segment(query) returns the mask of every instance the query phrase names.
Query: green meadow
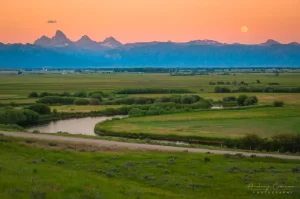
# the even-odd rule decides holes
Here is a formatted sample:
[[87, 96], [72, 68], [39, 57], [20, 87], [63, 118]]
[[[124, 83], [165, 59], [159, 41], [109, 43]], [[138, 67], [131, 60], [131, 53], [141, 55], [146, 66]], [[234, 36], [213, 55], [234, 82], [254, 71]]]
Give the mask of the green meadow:
[[[34, 140], [30, 139], [19, 139], [0, 136], [0, 199], [20, 198], [41, 199], [51, 198], [55, 199], [66, 198], [78, 199], [85, 198], [128, 198], [132, 199], [143, 198], [148, 199], [159, 198], [163, 199], [170, 198], [178, 199], [207, 198], [231, 199], [271, 198], [300, 198], [299, 188], [300, 174], [299, 160], [283, 160], [272, 158], [244, 157], [240, 155], [193, 154], [184, 152], [135, 151], [118, 148], [104, 148], [78, 144]], [[253, 186], [269, 186], [269, 190], [265, 188], [256, 189]]]
[[[209, 83], [221, 81], [226, 82], [246, 82], [248, 86], [261, 87], [268, 87], [270, 83], [278, 83], [272, 87], [290, 88], [300, 86], [300, 73], [286, 72], [282, 72], [279, 76], [275, 76], [274, 73], [249, 73], [243, 72], [232, 72], [228, 75], [221, 75], [223, 72], [213, 72], [208, 75], [190, 76], [171, 76], [166, 73], [144, 73], [140, 74], [134, 73], [92, 74], [53, 74], [49, 73], [39, 74], [34, 74], [26, 73], [23, 75], [9, 74], [0, 74], [0, 104], [9, 104], [13, 102], [17, 104], [28, 104], [35, 103], [36, 99], [32, 98], [28, 98], [28, 94], [33, 91], [40, 93], [45, 92], [61, 93], [65, 91], [72, 93], [80, 91], [90, 92], [95, 91], [102, 91], [106, 93], [112, 93], [125, 88], [182, 88], [192, 90], [195, 94], [207, 99], [211, 99], [216, 101], [228, 96], [238, 96], [242, 94], [253, 95], [257, 96], [259, 105], [271, 105], [276, 99], [284, 102], [286, 106], [279, 108], [273, 107], [257, 108], [253, 108], [242, 110], [221, 110], [189, 112], [166, 115], [121, 119], [123, 120], [108, 121], [97, 125], [95, 130], [100, 131], [129, 134], [162, 135], [205, 137], [235, 138], [244, 136], [248, 134], [254, 134], [264, 137], [269, 137], [280, 134], [293, 134], [295, 135], [300, 133], [299, 119], [300, 93], [213, 93], [216, 86]], [[52, 105], [50, 108], [59, 112], [70, 113], [97, 111], [102, 111], [108, 108], [119, 108], [123, 105]], [[118, 97], [126, 96], [143, 97], [156, 97], [169, 96], [172, 94], [145, 94], [123, 95], [118, 94]], [[226, 84], [220, 86], [225, 86], [235, 90], [239, 85]]]
[[[218, 75], [222, 72], [216, 72], [210, 75], [192, 76], [171, 76], [165, 73], [160, 74], [146, 73], [142, 74], [130, 73], [100, 74], [29, 74], [19, 75], [13, 74], [9, 75], [0, 73], [0, 98], [6, 98], [20, 96], [26, 97], [30, 92], [34, 91], [41, 92], [45, 91], [50, 92], [62, 92], [66, 91], [70, 92], [83, 91], [96, 91], [100, 90], [105, 91], [112, 91], [124, 88], [186, 88], [198, 93], [202, 93], [213, 92], [215, 86], [208, 83], [212, 81], [222, 81], [227, 82], [238, 81], [236, 82], [244, 81], [250, 85], [254, 85], [260, 87], [266, 86], [270, 83], [280, 83], [276, 87], [300, 87], [300, 73], [282, 73], [278, 76], [275, 76], [274, 73], [232, 73], [229, 75]], [[237, 86], [231, 85], [224, 85], [230, 88], [234, 88]], [[262, 82], [258, 85], [256, 83], [257, 79]]]
[[[195, 154], [187, 152], [168, 152], [126, 149], [117, 147], [104, 147], [75, 143], [5, 137], [0, 134], [0, 199], [18, 198], [31, 199], [79, 199], [83, 198], [104, 199], [124, 198], [137, 199], [169, 199], [216, 198], [221, 199], [300, 198], [299, 186], [300, 182], [300, 160], [285, 160], [272, 158], [246, 157], [239, 154], [234, 155]], [[106, 94], [99, 105], [70, 105], [50, 104], [46, 115], [40, 115], [40, 119], [63, 118], [87, 116], [93, 111], [113, 113], [126, 104], [108, 105], [112, 100], [134, 97], [159, 97], [168, 96], [172, 94], [115, 94], [118, 90], [132, 88], [171, 88], [188, 89], [203, 98], [218, 101], [226, 97], [244, 94], [258, 97], [258, 104], [221, 109], [183, 109], [158, 115], [125, 118], [106, 121], [96, 125], [95, 132], [123, 137], [138, 138], [180, 138], [205, 140], [203, 144], [219, 144], [221, 139], [226, 141], [241, 139], [250, 134], [260, 136], [252, 142], [260, 141], [260, 145], [252, 148], [257, 151], [280, 152], [299, 154], [297, 142], [288, 144], [294, 138], [299, 140], [300, 128], [300, 93], [214, 93], [215, 87], [211, 82], [224, 81], [227, 88], [236, 89], [241, 86], [226, 83], [229, 82], [246, 82], [248, 87], [256, 87], [293, 88], [300, 87], [300, 73], [283, 72], [276, 76], [272, 73], [248, 73], [232, 72], [228, 75], [221, 75], [223, 72], [215, 72], [208, 75], [190, 76], [171, 76], [167, 74], [148, 74], [126, 73], [104, 74], [28, 74], [20, 75], [0, 73], [0, 110], [10, 112], [13, 119], [13, 110], [20, 113], [30, 104], [34, 104], [38, 98], [29, 98], [28, 94], [32, 92], [68, 93], [102, 91]], [[0, 124], [1, 130], [22, 131], [23, 128], [14, 124]], [[289, 135], [280, 140], [283, 146], [278, 148], [278, 143], [267, 141], [277, 135]], [[284, 107], [272, 106], [275, 100], [284, 101]], [[188, 107], [188, 105], [180, 102], [179, 106]], [[81, 99], [89, 100], [88, 95]], [[148, 139], [138, 141], [145, 143]], [[274, 143], [276, 150], [271, 149]], [[258, 189], [254, 186], [265, 186]], [[233, 150], [238, 148], [227, 146]], [[159, 103], [150, 104], [154, 107]], [[146, 103], [139, 107], [150, 105]], [[239, 141], [235, 146], [241, 146]], [[238, 149], [249, 150], [245, 147]]]
[[103, 131], [128, 134], [142, 133], [152, 135], [167, 135], [203, 137], [219, 137], [223, 138], [232, 137], [232, 138], [244, 136], [248, 134], [255, 134], [264, 137], [269, 137], [280, 134], [300, 134], [300, 106], [294, 106], [290, 105], [288, 106], [278, 108], [274, 107], [269, 107], [234, 110], [206, 110], [189, 113], [182, 113], [166, 115], [127, 118], [120, 120], [107, 121], [96, 126], [96, 131]]

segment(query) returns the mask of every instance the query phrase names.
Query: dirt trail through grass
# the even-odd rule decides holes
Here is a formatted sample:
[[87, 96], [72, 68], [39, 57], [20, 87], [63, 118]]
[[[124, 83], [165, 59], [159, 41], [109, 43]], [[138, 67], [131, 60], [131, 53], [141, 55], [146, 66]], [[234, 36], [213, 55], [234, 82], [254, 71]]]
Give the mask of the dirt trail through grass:
[[58, 141], [78, 143], [83, 143], [93, 145], [95, 146], [108, 147], [125, 148], [135, 150], [141, 149], [144, 150], [149, 150], [172, 151], [186, 151], [196, 153], [205, 153], [209, 152], [215, 154], [229, 154], [233, 155], [237, 153], [241, 153], [245, 156], [250, 156], [253, 154], [260, 157], [271, 157], [285, 159], [299, 159], [300, 161], [300, 156], [285, 155], [279, 154], [270, 154], [256, 153], [244, 152], [240, 152], [221, 150], [202, 149], [198, 148], [177, 147], [169, 146], [156, 145], [131, 143], [112, 141], [85, 138], [65, 137], [54, 135], [25, 133], [21, 132], [10, 132], [0, 131], [0, 135], [1, 134], [8, 136], [39, 139], [46, 140]]

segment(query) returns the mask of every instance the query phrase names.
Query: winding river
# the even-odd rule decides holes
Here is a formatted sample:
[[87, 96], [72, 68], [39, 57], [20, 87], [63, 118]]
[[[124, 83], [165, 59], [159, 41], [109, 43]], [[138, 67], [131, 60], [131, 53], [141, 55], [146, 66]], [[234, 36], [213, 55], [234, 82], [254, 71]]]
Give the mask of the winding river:
[[106, 117], [107, 116], [95, 117], [75, 118], [62, 120], [54, 121], [50, 121], [52, 122], [37, 125], [26, 128], [27, 131], [31, 132], [35, 130], [37, 130], [44, 133], [52, 133], [63, 132], [67, 132], [71, 134], [77, 134], [92, 135], [97, 136], [94, 132], [94, 128], [97, 123], [112, 119], [113, 118], [123, 118], [128, 116], [126, 116], [116, 115], [118, 116]]

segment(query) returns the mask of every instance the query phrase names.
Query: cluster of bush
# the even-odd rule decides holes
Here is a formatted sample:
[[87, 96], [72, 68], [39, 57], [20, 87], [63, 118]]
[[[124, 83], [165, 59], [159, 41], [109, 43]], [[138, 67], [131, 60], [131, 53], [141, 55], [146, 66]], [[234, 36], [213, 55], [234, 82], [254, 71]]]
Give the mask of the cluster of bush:
[[[246, 86], [249, 84], [244, 81], [236, 82], [238, 81], [231, 81], [233, 82], [226, 81], [228, 82], [223, 81], [219, 81], [215, 82], [211, 81], [210, 83], [209, 81], [209, 85], [232, 85], [230, 84], [235, 85], [246, 85]], [[261, 82], [258, 80], [256, 80], [260, 82], [259, 83]]]
[[208, 85], [226, 85], [224, 84], [229, 85], [232, 83], [228, 81], [227, 82], [221, 81], [214, 82], [212, 81], [208, 83], [210, 84]]
[[99, 105], [100, 103], [100, 99], [102, 100], [102, 98], [98, 97], [100, 98], [96, 98], [94, 95], [95, 98], [89, 99], [79, 98], [69, 97], [51, 96], [48, 96], [41, 98], [36, 102], [38, 103], [52, 105], [73, 105], [71, 104], [80, 105]]
[[43, 104], [33, 104], [25, 108], [33, 111], [34, 111], [39, 114], [43, 115], [50, 114], [51, 112], [50, 106], [49, 108], [47, 105]]
[[19, 124], [21, 125], [26, 124], [30, 124], [35, 122], [39, 119], [39, 115], [37, 112], [27, 109], [20, 109], [6, 108], [0, 110], [0, 124]]
[[248, 135], [244, 137], [237, 139], [230, 139], [226, 140], [224, 144], [228, 147], [231, 148], [248, 149], [253, 150], [257, 150], [261, 151], [264, 150], [269, 151], [290, 152], [294, 153], [299, 152], [300, 152], [300, 135], [296, 135], [284, 134], [274, 136], [270, 138], [262, 138], [257, 135], [252, 134], [254, 135]]
[[88, 93], [84, 91], [79, 91], [81, 92], [76, 92], [72, 94], [68, 92], [57, 93], [43, 92], [39, 94], [36, 92], [31, 92], [28, 96], [28, 97], [33, 98], [41, 98], [49, 96], [69, 97], [84, 98], [96, 96], [99, 97], [100, 95], [102, 100], [102, 97], [107, 96], [106, 94], [101, 91], [92, 92]]
[[158, 115], [174, 113], [194, 111], [200, 109], [207, 109], [211, 108], [212, 104], [212, 102], [208, 100], [201, 100], [196, 103], [192, 104], [178, 104], [173, 102], [165, 103], [157, 103], [149, 105], [138, 105], [132, 106], [128, 112], [129, 117], [139, 117], [153, 115]]
[[157, 98], [153, 97], [125, 97], [110, 101], [104, 103], [104, 104], [109, 105], [119, 105], [123, 104], [127, 105], [142, 104], [148, 104], [161, 103], [165, 103], [172, 102], [182, 104], [192, 104], [197, 102], [202, 98], [197, 95], [183, 95], [185, 96], [177, 95], [173, 95], [171, 96], [165, 96]]
[[123, 89], [116, 92], [118, 94], [156, 94], [173, 93], [193, 93], [190, 90], [186, 89], [176, 88], [172, 89], [156, 88], [131, 88], [133, 89], [127, 88], [129, 89]]
[[272, 83], [268, 83], [268, 85], [280, 85], [280, 83], [274, 82], [270, 82]]
[[229, 93], [232, 91], [227, 87], [222, 87], [218, 86], [216, 87], [215, 88], [215, 93]]
[[290, 88], [281, 88], [263, 87], [239, 87], [239, 88], [235, 90], [231, 90], [231, 89], [227, 87], [222, 87], [218, 86], [216, 87], [215, 88], [215, 93], [222, 93], [239, 92], [256, 92], [273, 93], [300, 93], [300, 87]]
[[255, 96], [240, 95], [239, 97], [232, 96], [224, 97], [222, 100], [222, 102], [223, 106], [227, 107], [240, 106], [247, 106], [254, 105], [258, 103], [258, 98]]
[[37, 103], [47, 104], [51, 105], [56, 104], [69, 105], [73, 104], [76, 99], [77, 98], [72, 97], [68, 97], [54, 96], [46, 96], [42, 98], [41, 97], [38, 101], [37, 99]]

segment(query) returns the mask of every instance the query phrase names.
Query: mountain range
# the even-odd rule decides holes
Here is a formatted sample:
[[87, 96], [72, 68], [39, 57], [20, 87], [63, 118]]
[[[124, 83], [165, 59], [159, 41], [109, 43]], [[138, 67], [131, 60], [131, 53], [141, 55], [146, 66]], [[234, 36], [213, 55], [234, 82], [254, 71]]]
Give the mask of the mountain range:
[[47, 37], [48, 36], [43, 36], [35, 41], [34, 45], [46, 47], [60, 48], [65, 47], [75, 47], [83, 49], [102, 50], [108, 48], [114, 48], [121, 47], [123, 43], [121, 43], [114, 38], [113, 37], [109, 37], [104, 40], [105, 41], [99, 42], [93, 41], [89, 36], [85, 35], [81, 37], [78, 41], [73, 42], [69, 39], [67, 37], [62, 31], [58, 30], [57, 30], [55, 35], [51, 38]]
[[173, 41], [161, 42], [156, 41], [150, 42], [142, 42], [123, 44], [114, 38], [109, 37], [102, 41], [95, 41], [86, 35], [82, 36], [78, 41], [71, 41], [63, 32], [58, 30], [55, 35], [51, 38], [44, 36], [38, 39], [32, 44], [6, 44], [0, 43], [0, 67], [90, 67], [113, 66], [119, 67], [124, 66], [159, 66], [176, 67], [193, 66], [197, 67], [230, 66], [300, 66], [300, 44], [295, 42], [287, 44], [282, 44], [274, 40], [269, 39], [265, 42], [260, 44], [248, 45], [236, 43], [232, 44], [227, 44], [212, 40], [195, 40], [187, 42], [171, 42]]

